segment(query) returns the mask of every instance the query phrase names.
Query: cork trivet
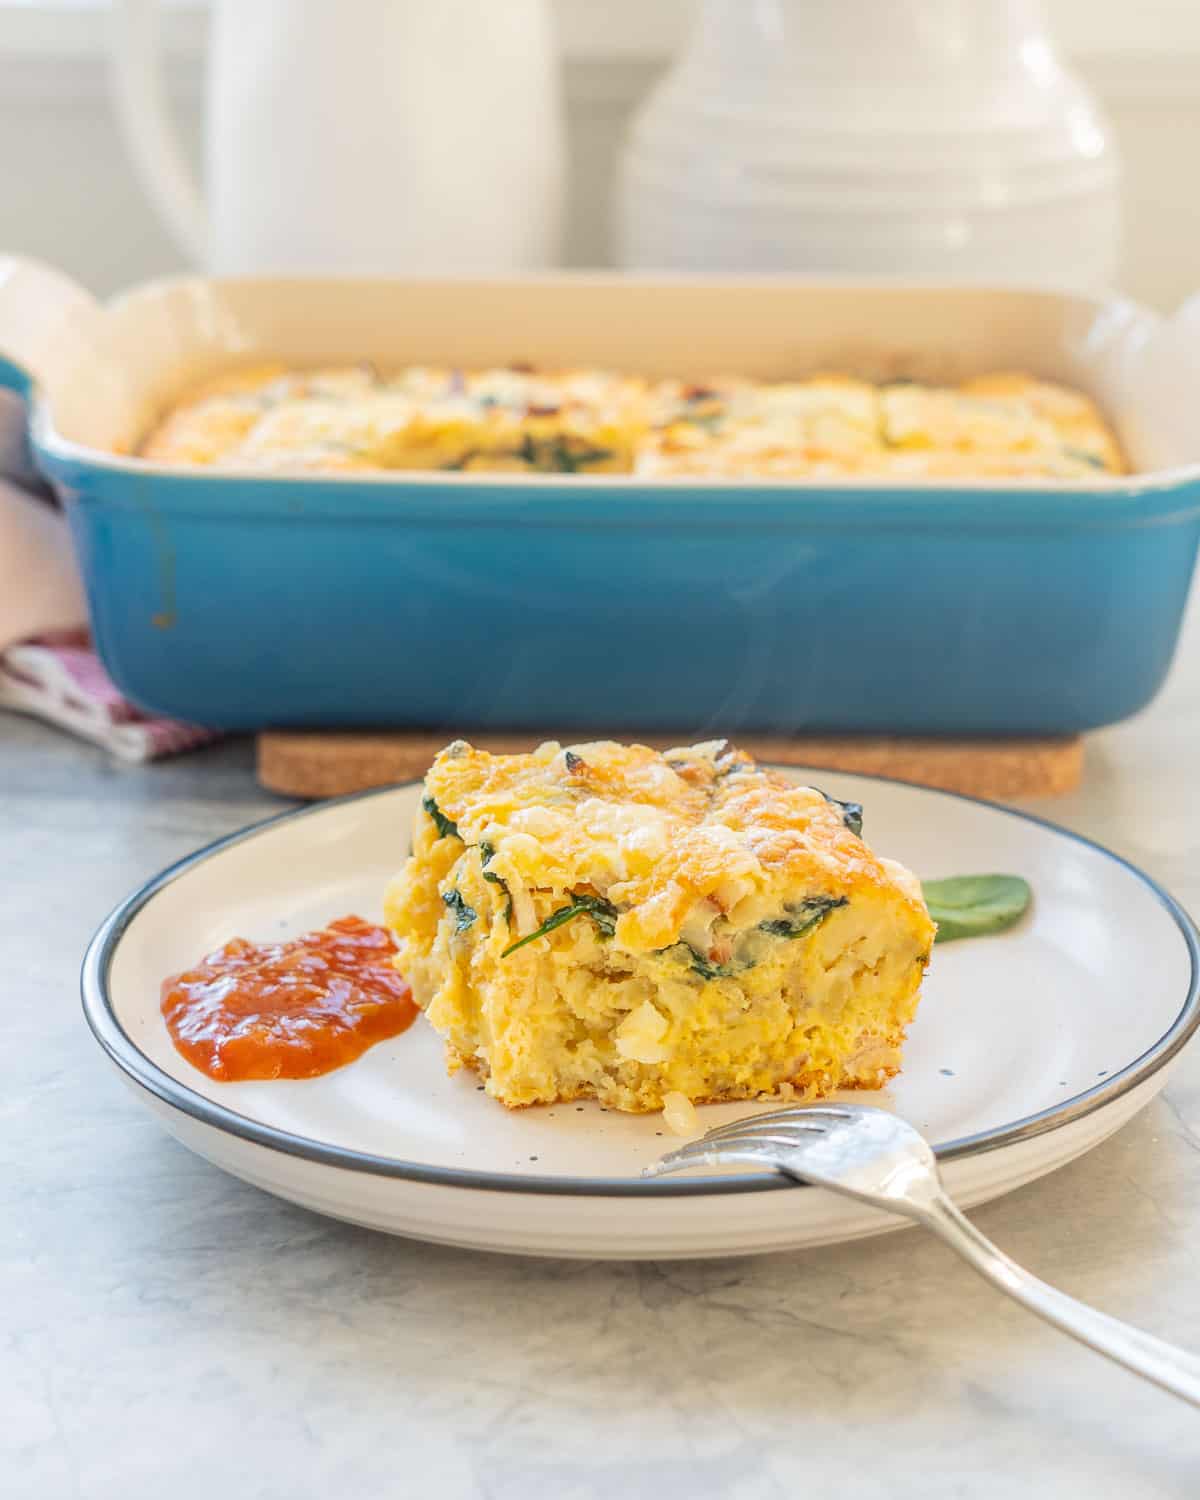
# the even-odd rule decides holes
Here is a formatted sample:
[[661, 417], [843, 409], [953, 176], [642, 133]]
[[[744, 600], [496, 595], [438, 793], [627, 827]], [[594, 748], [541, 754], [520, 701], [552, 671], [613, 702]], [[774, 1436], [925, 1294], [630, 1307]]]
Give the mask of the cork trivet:
[[[758, 760], [885, 776], [1001, 801], [1066, 794], [1079, 786], [1084, 759], [1081, 737], [989, 739], [951, 739], [904, 737], [770, 737], [747, 735], [734, 738], [737, 745]], [[394, 782], [421, 779], [439, 748], [457, 736], [496, 754], [526, 751], [547, 738], [569, 743], [610, 737], [665, 748], [689, 742], [687, 735], [639, 736], [627, 731], [608, 736], [592, 731], [535, 734], [456, 731], [318, 732], [274, 731], [258, 737], [258, 778], [264, 787], [290, 797], [316, 799], [352, 793]]]

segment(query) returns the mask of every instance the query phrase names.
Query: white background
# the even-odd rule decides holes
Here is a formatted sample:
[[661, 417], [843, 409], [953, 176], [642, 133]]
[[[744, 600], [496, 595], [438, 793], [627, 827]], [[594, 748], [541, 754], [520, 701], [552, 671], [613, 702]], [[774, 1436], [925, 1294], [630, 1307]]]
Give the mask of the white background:
[[[104, 0], [0, 0], [0, 248], [47, 258], [103, 293], [181, 265], [126, 162], [107, 100], [104, 58], [106, 27]], [[1200, 2], [1194, 0], [1051, 0], [1047, 7], [1064, 48], [1102, 101], [1114, 125], [1126, 167], [1126, 250], [1123, 289], [1165, 307], [1200, 287], [1200, 202], [1195, 169], [1200, 156]], [[684, 32], [695, 0], [556, 0], [565, 59], [572, 172], [568, 259], [572, 264], [603, 264], [608, 258], [608, 203], [612, 166], [628, 116]], [[181, 123], [198, 154], [203, 66], [203, 7], [185, 0], [167, 31], [172, 53], [170, 76]]]

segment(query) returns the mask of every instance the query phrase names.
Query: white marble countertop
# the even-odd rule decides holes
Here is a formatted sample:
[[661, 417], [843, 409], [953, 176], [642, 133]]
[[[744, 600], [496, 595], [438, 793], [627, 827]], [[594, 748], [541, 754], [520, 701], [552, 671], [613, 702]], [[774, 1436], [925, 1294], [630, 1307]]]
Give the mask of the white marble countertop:
[[[254, 785], [249, 745], [236, 743], [147, 769], [131, 769], [35, 723], [0, 716], [0, 980], [5, 1036], [0, 1059], [0, 1495], [6, 1500], [373, 1500], [427, 1496], [442, 1500], [770, 1500], [807, 1493], [893, 1500], [1043, 1496], [1061, 1500], [1143, 1500], [1200, 1495], [1200, 1415], [1056, 1334], [1001, 1298], [919, 1231], [802, 1254], [712, 1263], [622, 1265], [511, 1260], [408, 1243], [324, 1220], [226, 1177], [173, 1142], [123, 1088], [82, 1025], [77, 996], [78, 960], [95, 925], [134, 885], [190, 849], [281, 806]], [[1182, 1057], [1163, 1096], [1118, 1135], [1076, 1163], [975, 1213], [982, 1228], [1039, 1275], [1118, 1316], [1200, 1351], [1200, 1047]], [[1091, 738], [1085, 789], [1040, 810], [1128, 855], [1200, 912], [1200, 601], [1166, 691], [1140, 718]]]

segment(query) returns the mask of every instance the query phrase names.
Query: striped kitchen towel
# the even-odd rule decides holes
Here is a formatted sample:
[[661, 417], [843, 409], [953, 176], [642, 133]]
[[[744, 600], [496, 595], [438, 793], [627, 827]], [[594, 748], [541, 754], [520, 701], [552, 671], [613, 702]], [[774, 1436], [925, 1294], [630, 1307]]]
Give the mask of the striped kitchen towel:
[[94, 742], [127, 762], [144, 762], [195, 748], [219, 738], [218, 732], [176, 720], [145, 714], [132, 705], [112, 682], [91, 645], [87, 630], [61, 631], [12, 646], [0, 655], [0, 706], [36, 716]]

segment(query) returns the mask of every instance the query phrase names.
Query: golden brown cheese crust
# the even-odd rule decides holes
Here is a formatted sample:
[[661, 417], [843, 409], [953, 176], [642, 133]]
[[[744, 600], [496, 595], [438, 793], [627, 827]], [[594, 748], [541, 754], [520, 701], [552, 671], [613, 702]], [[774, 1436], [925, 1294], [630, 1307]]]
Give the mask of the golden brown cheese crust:
[[207, 381], [170, 409], [144, 440], [141, 456], [158, 461], [293, 471], [406, 470], [628, 472], [633, 466], [633, 444], [644, 426], [647, 383], [639, 378], [578, 369], [541, 373], [521, 368], [473, 371], [417, 366], [386, 375], [371, 363], [298, 372], [266, 365]]
[[[846, 824], [841, 809], [816, 791], [759, 767], [744, 753], [714, 744], [660, 753], [642, 745], [584, 744], [564, 750], [550, 743], [527, 756], [496, 756], [461, 743], [440, 755], [426, 778], [426, 791], [469, 843], [491, 843], [503, 854], [508, 831], [532, 828], [537, 840], [537, 871], [544, 879], [587, 883], [623, 908], [616, 934], [631, 951], [647, 951], [676, 941], [687, 913], [706, 898], [727, 916], [731, 898], [750, 882], [774, 890], [802, 885], [811, 894], [826, 894], [834, 888], [892, 885], [894, 878]], [[537, 808], [536, 820], [521, 816]], [[904, 893], [916, 907], [920, 897]]]
[[721, 741], [659, 753], [603, 741], [564, 748], [552, 742], [525, 756], [494, 756], [459, 742], [442, 751], [427, 777], [410, 860], [389, 894], [385, 910], [416, 999], [447, 1043], [450, 1065], [477, 1068], [493, 1094], [509, 1105], [595, 1095], [622, 1109], [658, 1108], [671, 1091], [693, 1100], [754, 1097], [790, 1085], [815, 1093], [842, 1086], [877, 1086], [899, 1066], [899, 1045], [915, 1007], [934, 932], [916, 881], [903, 868], [874, 854], [850, 826], [854, 816], [819, 792], [759, 767]]
[[992, 372], [950, 387], [899, 381], [879, 386], [841, 374], [820, 374], [792, 382], [764, 382], [726, 376], [700, 385], [592, 370], [538, 371], [520, 367], [467, 371], [417, 365], [387, 375], [368, 364], [298, 372], [271, 365], [233, 372], [199, 386], [166, 414], [144, 441], [140, 455], [154, 461], [284, 471], [460, 470], [778, 479], [870, 477], [909, 480], [982, 477], [1078, 479], [1123, 472], [1125, 465], [1118, 443], [1094, 404], [1079, 392], [1017, 372]]

